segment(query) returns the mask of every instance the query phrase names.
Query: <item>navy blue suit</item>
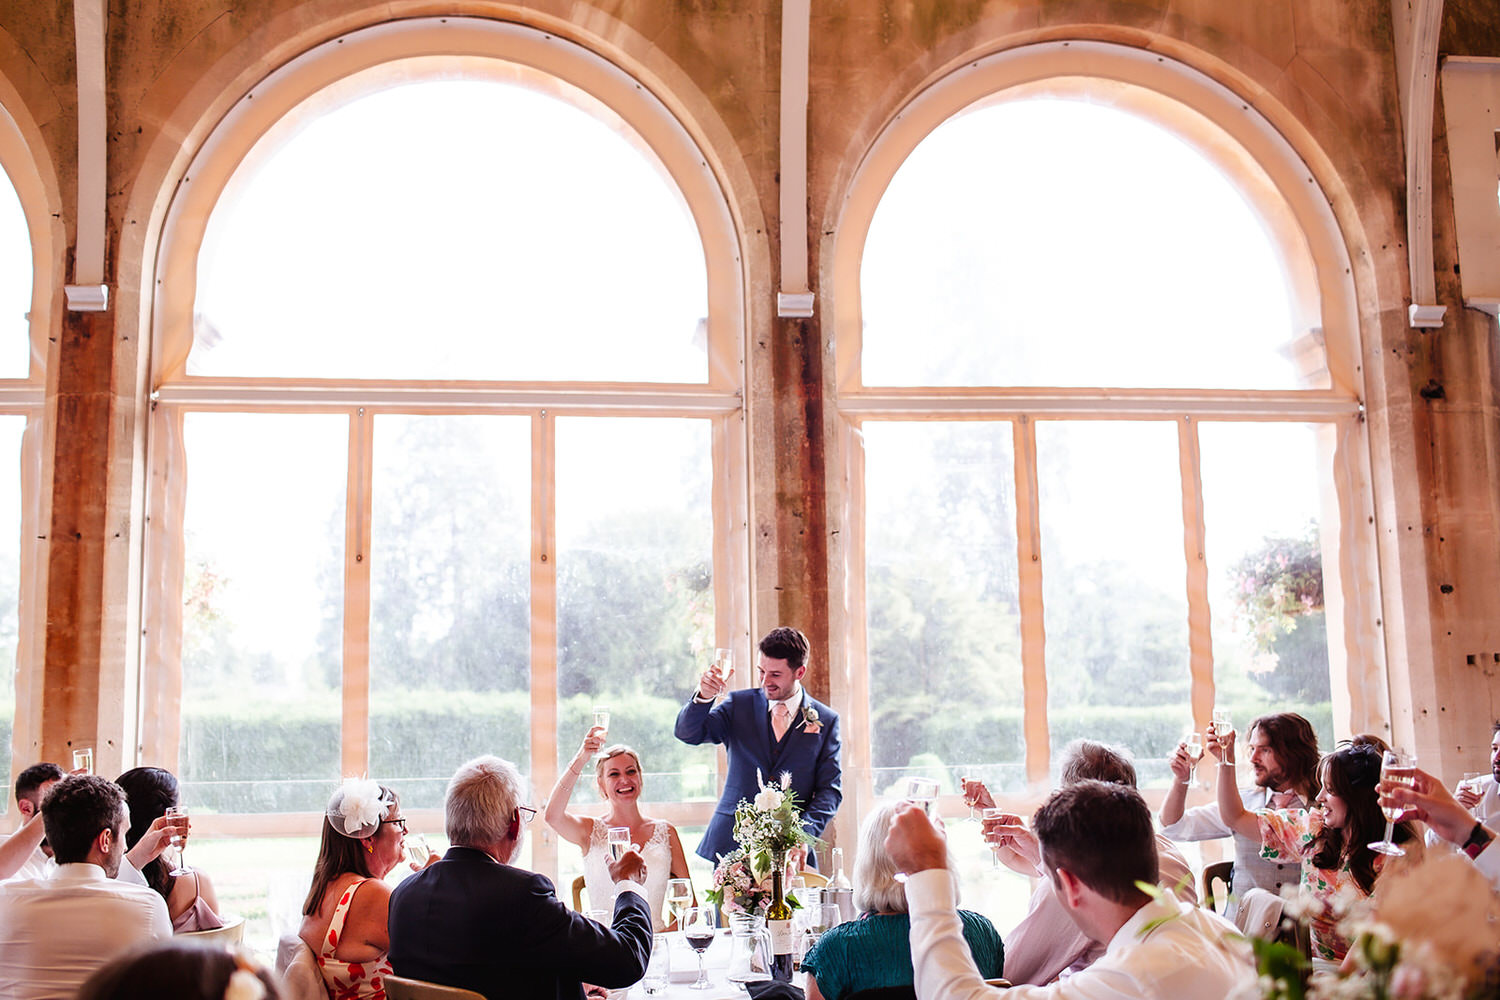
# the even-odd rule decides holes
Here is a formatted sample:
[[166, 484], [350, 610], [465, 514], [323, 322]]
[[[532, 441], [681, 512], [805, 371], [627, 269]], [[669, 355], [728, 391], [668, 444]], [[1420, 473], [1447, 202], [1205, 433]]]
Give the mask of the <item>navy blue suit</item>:
[[[842, 799], [839, 728], [838, 714], [803, 691], [802, 707], [795, 709], [786, 736], [778, 743], [774, 738], [768, 703], [763, 688], [735, 690], [717, 707], [691, 700], [679, 713], [674, 731], [678, 739], [693, 746], [707, 741], [727, 746], [729, 765], [725, 788], [696, 853], [711, 862], [734, 849], [733, 822], [735, 808], [742, 799], [753, 799], [758, 791], [757, 770], [767, 784], [778, 782], [783, 771], [792, 774], [791, 785], [803, 810], [803, 829], [817, 837], [837, 811]], [[816, 711], [816, 724], [809, 721], [807, 710]]]
[[501, 864], [477, 848], [453, 847], [436, 863], [406, 878], [392, 893], [389, 906], [390, 961], [396, 975], [474, 990], [493, 1000], [516, 998], [582, 1000], [582, 982], [613, 988], [628, 987], [642, 979], [652, 945], [652, 919], [646, 901], [636, 892], [620, 892], [615, 904], [612, 930], [566, 908], [555, 896], [552, 882], [542, 875]]

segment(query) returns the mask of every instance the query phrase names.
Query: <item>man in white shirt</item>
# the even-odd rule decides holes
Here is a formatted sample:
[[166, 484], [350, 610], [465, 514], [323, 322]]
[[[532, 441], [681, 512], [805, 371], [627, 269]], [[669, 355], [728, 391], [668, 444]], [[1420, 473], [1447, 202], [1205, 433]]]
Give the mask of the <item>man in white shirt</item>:
[[[1246, 742], [1254, 786], [1240, 789], [1245, 808], [1250, 811], [1285, 808], [1309, 808], [1319, 791], [1316, 776], [1319, 756], [1316, 733], [1306, 718], [1294, 713], [1270, 713], [1252, 721]], [[1216, 803], [1183, 810], [1194, 764], [1182, 744], [1178, 745], [1169, 763], [1176, 779], [1166, 796], [1161, 811], [1162, 834], [1178, 842], [1201, 841], [1233, 836], [1235, 853], [1229, 914], [1234, 912], [1233, 904], [1250, 889], [1259, 887], [1277, 895], [1284, 884], [1297, 885], [1301, 876], [1299, 862], [1280, 863], [1262, 859], [1260, 839], [1238, 835], [1222, 822]], [[1227, 779], [1234, 773], [1227, 768], [1219, 773]]]
[[[1033, 824], [1047, 872], [1074, 923], [1093, 940], [1107, 943], [1105, 954], [1089, 968], [1049, 986], [1016, 986], [1003, 993], [1014, 1000], [1220, 1000], [1255, 980], [1249, 949], [1238, 943], [1234, 926], [1211, 912], [1178, 901], [1168, 889], [1150, 896], [1139, 887], [1155, 885], [1159, 874], [1151, 812], [1136, 790], [1110, 782], [1084, 781], [1059, 789], [1038, 809]], [[984, 983], [962, 939], [944, 835], [918, 806], [903, 803], [894, 816], [886, 847], [900, 870], [906, 871], [916, 992], [919, 1000], [977, 1000], [994, 996], [995, 990]]]
[[1480, 822], [1493, 827], [1500, 821], [1500, 722], [1495, 722], [1490, 749], [1491, 774], [1469, 782], [1460, 783], [1456, 791], [1456, 799]]
[[126, 951], [152, 941], [171, 939], [172, 929], [163, 897], [148, 888], [115, 880], [124, 858], [128, 815], [124, 794], [114, 783], [95, 775], [71, 775], [57, 782], [42, 803], [43, 824], [58, 867], [51, 878], [13, 881], [0, 886], [0, 995], [10, 1000], [70, 1000], [93, 971]]
[[[1042, 985], [1088, 967], [1105, 953], [1104, 943], [1091, 940], [1074, 922], [1042, 866], [1036, 836], [1015, 818], [1015, 822], [985, 820], [986, 839], [998, 848], [998, 857], [1015, 871], [1033, 878], [1039, 875], [1026, 915], [1005, 938], [1004, 976], [1013, 983]], [[1137, 772], [1127, 753], [1100, 742], [1080, 739], [1070, 742], [1060, 755], [1062, 787], [1086, 780], [1113, 782], [1131, 788], [1137, 788]], [[1159, 834], [1155, 838], [1159, 867], [1158, 884], [1189, 904], [1198, 902], [1191, 868], [1172, 842]], [[976, 802], [992, 802], [983, 786], [974, 789]]]
[[60, 766], [49, 762], [41, 762], [25, 768], [16, 779], [15, 788], [18, 814], [22, 817], [22, 826], [0, 845], [0, 880], [45, 878], [52, 869], [50, 849], [44, 838], [40, 817], [40, 804], [47, 791], [65, 775]]

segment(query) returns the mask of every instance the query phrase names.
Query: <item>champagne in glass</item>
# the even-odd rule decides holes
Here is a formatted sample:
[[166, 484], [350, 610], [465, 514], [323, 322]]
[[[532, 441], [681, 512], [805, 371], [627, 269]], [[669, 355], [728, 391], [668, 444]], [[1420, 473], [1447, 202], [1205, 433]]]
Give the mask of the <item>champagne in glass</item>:
[[[1394, 748], [1385, 752], [1382, 759], [1381, 780], [1410, 786], [1415, 783], [1416, 757]], [[1389, 856], [1404, 856], [1407, 852], [1393, 841], [1394, 824], [1406, 810], [1399, 806], [1387, 806], [1382, 804], [1381, 808], [1387, 819], [1383, 840], [1366, 845], [1373, 851]]]
[[[177, 849], [177, 859], [175, 867], [168, 873], [174, 877], [186, 876], [190, 870], [186, 868], [183, 856], [185, 852], [182, 835], [173, 833], [169, 839], [170, 844]], [[165, 816], [175, 818], [185, 818], [188, 814], [184, 808], [175, 805], [167, 808], [164, 813]]]
[[[985, 808], [982, 813], [982, 820], [998, 820], [1003, 821], [1007, 815], [1004, 810], [997, 808]], [[992, 858], [992, 867], [998, 871], [1002, 866], [999, 853], [1000, 844], [991, 844]]]
[[1215, 707], [1212, 711], [1212, 717], [1211, 726], [1213, 731], [1218, 734], [1226, 733], [1232, 729], [1232, 724], [1228, 710]]
[[704, 962], [704, 953], [713, 942], [715, 937], [716, 913], [713, 907], [691, 907], [687, 910], [684, 937], [688, 944], [698, 956], [699, 972], [697, 980], [689, 986], [693, 989], [702, 990], [709, 988], [711, 984], [708, 978]]
[[432, 853], [423, 835], [417, 834], [406, 839], [405, 848], [411, 863], [419, 869], [426, 865]]
[[73, 771], [84, 774], [94, 774], [94, 754], [93, 747], [81, 747], [72, 751]]
[[976, 785], [981, 781], [978, 777], [970, 775], [965, 775], [960, 778], [960, 787], [965, 789], [965, 799], [969, 814], [968, 818], [972, 820], [978, 819], [975, 812], [976, 803], [970, 799], [967, 793], [968, 788], [972, 785]]
[[[605, 705], [594, 705], [593, 710], [593, 727], [603, 729], [602, 737], [607, 737], [610, 719], [610, 708]], [[595, 755], [595, 759], [601, 759], [603, 755], [603, 745]]]
[[674, 878], [669, 880], [666, 892], [666, 902], [672, 916], [673, 921], [680, 931], [683, 927], [683, 917], [687, 909], [692, 905], [693, 894], [692, 881], [687, 878]]
[[629, 827], [609, 827], [608, 832], [608, 844], [613, 859], [618, 861], [631, 846], [631, 832]]
[[1193, 779], [1190, 783], [1191, 787], [1203, 789], [1208, 786], [1198, 777], [1197, 767], [1204, 754], [1204, 746], [1200, 734], [1194, 731], [1187, 734], [1183, 739], [1183, 745], [1193, 765]]

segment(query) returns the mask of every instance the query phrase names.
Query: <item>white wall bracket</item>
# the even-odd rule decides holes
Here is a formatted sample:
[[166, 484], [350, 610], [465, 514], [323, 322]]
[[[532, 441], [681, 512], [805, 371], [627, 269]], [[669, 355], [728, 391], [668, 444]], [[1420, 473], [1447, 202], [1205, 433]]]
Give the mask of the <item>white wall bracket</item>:
[[780, 195], [779, 199], [781, 271], [777, 306], [780, 317], [809, 317], [813, 315], [813, 296], [809, 289], [807, 182], [807, 111], [809, 87], [810, 23], [810, 0], [783, 0], [782, 19], [780, 120]]
[[64, 285], [67, 309], [76, 312], [100, 312], [108, 310], [108, 286], [103, 284], [96, 285]]
[[778, 316], [785, 318], [802, 318], [811, 317], [814, 313], [814, 292], [795, 293], [779, 292], [777, 298]]
[[1436, 303], [1432, 217], [1431, 173], [1438, 50], [1443, 0], [1392, 0], [1406, 165], [1407, 239], [1412, 304], [1408, 313], [1412, 327], [1441, 327], [1443, 311]]

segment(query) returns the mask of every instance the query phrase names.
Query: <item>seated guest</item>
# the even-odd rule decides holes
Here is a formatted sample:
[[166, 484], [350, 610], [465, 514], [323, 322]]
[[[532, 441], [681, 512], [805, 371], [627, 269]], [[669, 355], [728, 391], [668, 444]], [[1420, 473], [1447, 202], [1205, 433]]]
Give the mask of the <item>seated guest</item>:
[[1500, 892], [1500, 848], [1493, 847], [1497, 832], [1490, 825], [1478, 820], [1451, 794], [1435, 776], [1416, 768], [1411, 785], [1382, 781], [1379, 786], [1382, 806], [1403, 807], [1415, 810], [1416, 818], [1427, 823], [1438, 837], [1462, 851], [1490, 881], [1493, 888]]
[[647, 873], [640, 854], [634, 848], [607, 863], [614, 895], [612, 926], [606, 927], [562, 905], [547, 877], [511, 866], [523, 843], [525, 825], [536, 811], [524, 803], [525, 781], [512, 763], [488, 755], [463, 764], [450, 781], [445, 798], [445, 826], [452, 847], [442, 858], [397, 886], [390, 900], [390, 959], [397, 975], [473, 990], [492, 1000], [515, 997], [582, 1000], [584, 982], [610, 988], [626, 987], [642, 979], [652, 945], [652, 920], [641, 889]]
[[[999, 848], [998, 855], [1009, 867], [1029, 877], [1042, 876], [1034, 889], [1027, 914], [1009, 935], [1005, 975], [1012, 983], [1041, 985], [1085, 969], [1103, 955], [1105, 942], [1095, 941], [1074, 923], [1043, 867], [1036, 835], [1020, 823], [986, 820], [985, 836]], [[1061, 786], [1065, 787], [1086, 780], [1098, 780], [1137, 788], [1137, 774], [1133, 763], [1123, 751], [1095, 741], [1074, 740], [1061, 752]], [[1158, 856], [1159, 887], [1172, 890], [1181, 901], [1197, 903], [1191, 868], [1174, 844], [1160, 833], [1154, 839]], [[972, 792], [976, 801], [991, 802], [988, 792], [978, 782], [966, 782], [966, 796]]]
[[[603, 729], [596, 727], [590, 729], [576, 755], [554, 785], [543, 815], [548, 825], [583, 850], [584, 873], [590, 900], [608, 900], [614, 894], [605, 861], [611, 856], [606, 836], [610, 827], [629, 827], [632, 843], [639, 845], [647, 867], [646, 897], [658, 932], [667, 930], [662, 913], [668, 879], [691, 877], [676, 828], [669, 823], [643, 816], [638, 807], [644, 779], [638, 754], [628, 746], [615, 745], [599, 753], [603, 745]], [[605, 814], [598, 818], [577, 815], [566, 810], [575, 782], [587, 762], [595, 757], [596, 784], [605, 804]]]
[[[1245, 753], [1252, 772], [1252, 784], [1240, 790], [1242, 802], [1249, 810], [1310, 808], [1318, 792], [1317, 769], [1320, 757], [1315, 730], [1307, 719], [1295, 713], [1273, 713], [1258, 717], [1248, 726]], [[1241, 836], [1222, 822], [1217, 803], [1183, 809], [1194, 766], [1185, 746], [1180, 742], [1169, 761], [1175, 780], [1163, 802], [1161, 813], [1162, 833], [1174, 841], [1185, 842], [1233, 837], [1234, 860], [1228, 913], [1232, 918], [1237, 900], [1253, 887], [1277, 894], [1283, 885], [1297, 884], [1301, 866], [1293, 862], [1278, 862], [1262, 857], [1259, 835]]]
[[390, 973], [387, 913], [392, 889], [382, 880], [404, 857], [405, 822], [396, 793], [370, 779], [348, 779], [334, 793], [327, 806], [320, 848], [299, 934], [315, 955], [330, 997], [339, 1000], [384, 999], [383, 976]]
[[[1107, 944], [1104, 957], [1067, 980], [1046, 986], [1016, 986], [1003, 995], [1014, 1000], [1081, 998], [1150, 998], [1154, 1000], [1221, 1000], [1255, 979], [1248, 949], [1233, 945], [1238, 933], [1232, 924], [1208, 910], [1178, 901], [1169, 889], [1153, 897], [1138, 887], [1159, 882], [1158, 862], [1151, 812], [1137, 791], [1114, 783], [1083, 781], [1057, 790], [1037, 811], [1032, 822], [1046, 871], [1072, 920], [1092, 939]], [[911, 918], [911, 952], [915, 959], [915, 989], [919, 1000], [979, 1000], [994, 997], [962, 941], [944, 835], [918, 806], [902, 803], [895, 812], [885, 846], [899, 869], [911, 873], [905, 887]]]
[[[217, 913], [217, 899], [212, 882], [206, 874], [192, 869], [187, 876], [171, 875], [172, 867], [160, 855], [145, 865], [141, 872], [150, 888], [161, 894], [166, 901], [174, 932], [179, 933], [219, 928], [224, 924]], [[167, 809], [179, 805], [178, 782], [170, 772], [156, 767], [137, 767], [122, 773], [116, 782], [126, 793], [131, 825], [126, 835], [127, 848], [132, 848], [146, 834], [157, 819], [165, 815]]]
[[10, 1000], [72, 1000], [81, 984], [100, 966], [136, 946], [171, 938], [171, 926], [163, 897], [147, 888], [115, 880], [124, 857], [128, 814], [123, 793], [115, 783], [94, 775], [69, 775], [56, 783], [41, 804], [44, 828], [58, 866], [50, 878], [15, 881], [0, 885], [0, 995]]
[[[1395, 824], [1394, 840], [1408, 852], [1399, 860], [1373, 851], [1366, 845], [1383, 839], [1386, 821], [1379, 805], [1377, 789], [1381, 768], [1381, 750], [1370, 739], [1357, 737], [1353, 743], [1325, 756], [1319, 768], [1320, 791], [1314, 809], [1273, 809], [1251, 812], [1244, 809], [1233, 781], [1218, 782], [1219, 811], [1225, 823], [1239, 834], [1259, 836], [1268, 859], [1301, 861], [1301, 888], [1321, 904], [1310, 920], [1313, 955], [1319, 968], [1342, 963], [1350, 944], [1338, 931], [1331, 900], [1345, 887], [1368, 897], [1388, 862], [1412, 863], [1419, 860], [1424, 845], [1408, 821]], [[1220, 770], [1234, 766], [1234, 732], [1211, 734], [1207, 748], [1220, 759]]]
[[126, 955], [111, 962], [93, 974], [78, 993], [78, 1000], [266, 1000], [277, 1000], [280, 994], [274, 978], [267, 970], [252, 963], [243, 953], [179, 944], [169, 944]]
[[[894, 878], [898, 870], [885, 848], [885, 839], [897, 802], [879, 804], [866, 818], [860, 833], [860, 847], [854, 870], [854, 898], [861, 917], [828, 930], [806, 955], [801, 966], [809, 973], [806, 989], [807, 1000], [840, 1000], [859, 991], [888, 987], [913, 985], [913, 973], [909, 940], [910, 928], [904, 886]], [[958, 910], [966, 945], [976, 966], [987, 979], [1001, 976], [1005, 952], [998, 932], [986, 917], [964, 910]]]
[[1500, 819], [1500, 720], [1493, 725], [1489, 756], [1491, 773], [1473, 781], [1460, 783], [1455, 791], [1456, 800], [1481, 823], [1495, 825]]
[[51, 871], [51, 850], [44, 837], [40, 811], [41, 800], [47, 792], [65, 774], [60, 766], [49, 762], [41, 762], [28, 767], [21, 772], [14, 785], [18, 812], [22, 818], [22, 825], [0, 845], [0, 879], [31, 879], [43, 877]]

